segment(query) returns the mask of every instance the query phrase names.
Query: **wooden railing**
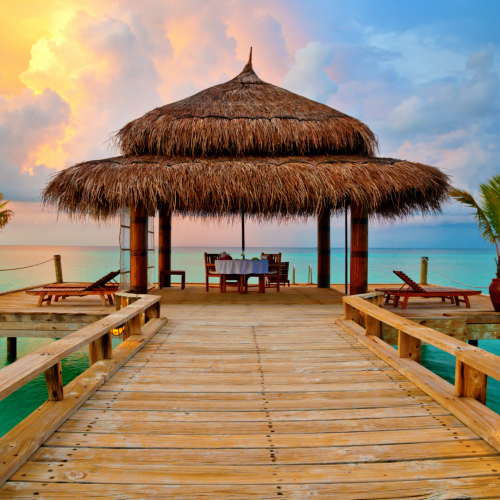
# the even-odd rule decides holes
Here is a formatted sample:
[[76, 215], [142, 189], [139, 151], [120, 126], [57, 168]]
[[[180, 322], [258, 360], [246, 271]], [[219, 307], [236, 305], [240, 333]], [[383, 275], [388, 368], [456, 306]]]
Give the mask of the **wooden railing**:
[[[41, 374], [44, 373], [48, 391], [48, 401], [0, 439], [0, 485], [46, 440], [49, 436], [111, 376], [154, 336], [163, 325], [167, 322], [166, 318], [160, 318], [160, 304], [161, 296], [151, 295], [137, 295], [124, 292], [117, 292], [118, 311], [110, 315], [18, 360], [0, 371], [0, 400], [11, 394]], [[89, 346], [90, 368], [63, 387], [63, 377], [61, 360], [87, 345]], [[113, 350], [111, 330], [124, 325], [123, 342]], [[142, 325], [142, 312], [146, 321]]]
[[112, 358], [112, 340], [111, 330], [125, 324], [125, 329], [123, 333], [123, 341], [132, 335], [141, 334], [141, 313], [146, 312], [147, 320], [154, 318], [159, 318], [159, 308], [160, 296], [148, 295], [141, 296], [125, 293], [117, 293], [125, 300], [135, 300], [132, 304], [96, 322], [28, 355], [0, 370], [0, 401], [42, 373], [45, 375], [50, 400], [61, 400], [63, 396], [62, 368], [61, 360], [89, 344], [90, 365], [98, 361]]
[[[500, 357], [383, 309], [383, 293], [376, 292], [360, 295], [343, 297], [344, 309], [344, 318], [337, 320], [337, 324], [421, 388], [500, 451], [500, 416], [485, 406], [488, 376], [500, 381]], [[456, 357], [455, 386], [450, 384], [440, 377], [420, 365], [422, 341]], [[381, 335], [382, 325], [387, 325], [398, 330], [398, 346], [397, 350], [383, 341]]]

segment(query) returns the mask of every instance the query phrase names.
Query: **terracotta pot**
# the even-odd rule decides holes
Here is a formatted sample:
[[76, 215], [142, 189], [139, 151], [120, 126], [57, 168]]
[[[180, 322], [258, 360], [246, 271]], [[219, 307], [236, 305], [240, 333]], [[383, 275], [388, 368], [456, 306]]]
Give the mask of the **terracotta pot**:
[[489, 292], [492, 303], [494, 308], [496, 312], [500, 312], [500, 278], [496, 278], [494, 279], [493, 279], [489, 287]]

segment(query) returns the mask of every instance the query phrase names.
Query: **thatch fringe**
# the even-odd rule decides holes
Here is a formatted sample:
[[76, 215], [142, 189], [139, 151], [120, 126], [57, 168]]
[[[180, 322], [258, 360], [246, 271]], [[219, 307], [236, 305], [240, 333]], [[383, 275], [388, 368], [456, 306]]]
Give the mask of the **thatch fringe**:
[[123, 155], [138, 155], [149, 154], [205, 157], [226, 155], [231, 156], [266, 156], [341, 154], [375, 155], [378, 149], [377, 138], [367, 126], [358, 120], [329, 107], [263, 81], [254, 73], [250, 59], [241, 74], [230, 81], [204, 90], [186, 99], [160, 107], [129, 123], [113, 136], [113, 143]]
[[246, 214], [264, 219], [290, 219], [314, 216], [323, 207], [330, 204], [333, 212], [342, 210], [353, 201], [368, 208], [372, 216], [394, 219], [418, 213], [426, 214], [439, 212], [441, 204], [447, 200], [450, 185], [448, 177], [435, 167], [393, 159], [362, 156], [269, 157], [225, 158], [208, 158], [200, 159], [143, 155], [144, 156], [119, 157], [82, 163], [59, 172], [50, 181], [43, 193], [43, 203], [57, 206], [59, 212], [78, 217], [90, 217], [103, 220], [116, 215], [121, 207], [144, 201], [153, 210], [163, 205], [169, 206], [172, 213], [218, 218], [239, 215], [243, 209]]

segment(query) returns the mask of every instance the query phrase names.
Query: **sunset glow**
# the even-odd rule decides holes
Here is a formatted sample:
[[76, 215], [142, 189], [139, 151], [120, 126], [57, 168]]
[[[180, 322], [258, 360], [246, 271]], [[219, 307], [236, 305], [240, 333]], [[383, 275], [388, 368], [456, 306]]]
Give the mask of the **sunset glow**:
[[[119, 153], [110, 149], [109, 134], [155, 107], [192, 95], [204, 88], [226, 81], [239, 73], [246, 62], [250, 46], [254, 49], [254, 66], [260, 78], [331, 106], [365, 121], [380, 138], [381, 155], [406, 158], [447, 169], [458, 186], [470, 187], [499, 169], [497, 156], [500, 131], [498, 120], [500, 82], [496, 31], [476, 27], [489, 22], [497, 5], [483, 1], [474, 9], [465, 6], [457, 7], [452, 18], [441, 15], [444, 9], [430, 2], [417, 11], [392, 1], [379, 3], [377, 8], [365, 0], [357, 0], [348, 7], [342, 2], [245, 2], [234, 0], [178, 1], [86, 0], [4, 2], [0, 8], [3, 29], [0, 34], [0, 54], [3, 63], [0, 78], [0, 142], [3, 154], [0, 163], [0, 190], [15, 203], [36, 202], [49, 174], [82, 161], [103, 158]], [[449, 207], [440, 222], [460, 225], [468, 216], [456, 207]], [[439, 29], [421, 13], [432, 11], [431, 19], [442, 19]], [[429, 224], [419, 218], [414, 224]]]

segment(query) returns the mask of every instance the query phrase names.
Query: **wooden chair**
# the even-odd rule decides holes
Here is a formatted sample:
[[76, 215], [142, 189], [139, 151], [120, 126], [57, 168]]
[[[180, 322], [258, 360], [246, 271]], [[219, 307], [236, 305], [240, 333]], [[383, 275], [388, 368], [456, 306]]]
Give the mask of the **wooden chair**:
[[[268, 260], [269, 263], [268, 272], [265, 276], [266, 280], [266, 288], [276, 288], [279, 293], [281, 280], [276, 278], [280, 277], [281, 269], [281, 253], [275, 254], [266, 254], [262, 253], [261, 256]], [[274, 277], [273, 281], [270, 280]]]
[[[219, 254], [214, 254], [204, 253], [205, 264], [206, 278], [206, 292], [208, 292], [210, 288], [219, 288], [222, 293], [223, 289], [221, 275], [216, 272], [215, 267], [215, 261], [219, 259]], [[219, 285], [210, 285], [209, 278], [219, 278]]]
[[[289, 271], [289, 262], [281, 262], [280, 269], [280, 285], [284, 287], [287, 283], [289, 288], [290, 286], [290, 281], [288, 277]], [[268, 287], [271, 285], [276, 285], [277, 276], [270, 276], [266, 278], [266, 286]]]
[[376, 290], [384, 293], [386, 298], [385, 303], [387, 304], [392, 300], [395, 308], [397, 307], [401, 298], [403, 299], [402, 309], [406, 309], [410, 297], [416, 297], [429, 298], [434, 297], [441, 298], [442, 302], [445, 302], [445, 299], [449, 299], [453, 305], [459, 306], [460, 302], [464, 302], [467, 308], [470, 308], [469, 296], [482, 294], [479, 290], [461, 289], [453, 287], [424, 287], [418, 284], [402, 271], [392, 271], [405, 283], [399, 288], [377, 288]]

